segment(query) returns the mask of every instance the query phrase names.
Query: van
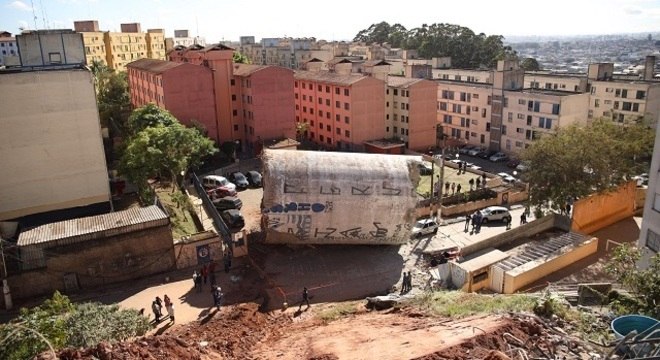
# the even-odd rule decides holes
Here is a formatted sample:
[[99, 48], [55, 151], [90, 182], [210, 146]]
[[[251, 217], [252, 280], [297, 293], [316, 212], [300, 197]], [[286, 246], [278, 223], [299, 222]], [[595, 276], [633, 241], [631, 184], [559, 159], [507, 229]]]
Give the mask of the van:
[[229, 182], [225, 177], [217, 175], [207, 175], [202, 178], [202, 185], [207, 189], [226, 188], [230, 193], [235, 193], [236, 187], [233, 183]]

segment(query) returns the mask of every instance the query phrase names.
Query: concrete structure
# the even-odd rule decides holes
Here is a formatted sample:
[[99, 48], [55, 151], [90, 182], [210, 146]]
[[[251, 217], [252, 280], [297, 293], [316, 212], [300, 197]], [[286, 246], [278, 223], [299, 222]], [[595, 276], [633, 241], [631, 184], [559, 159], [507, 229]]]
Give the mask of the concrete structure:
[[591, 234], [601, 229], [620, 221], [633, 216], [635, 209], [636, 187], [635, 180], [621, 185], [618, 189], [592, 195], [578, 200], [573, 204], [571, 216], [572, 218], [572, 231], [588, 234]]
[[0, 31], [0, 67], [4, 66], [19, 65], [20, 63], [18, 48], [15, 37], [13, 37], [11, 33], [4, 31]]
[[88, 21], [74, 21], [74, 30], [79, 33], [82, 33], [85, 50], [86, 60], [86, 65], [91, 65], [95, 62], [101, 64], [107, 64], [107, 56], [103, 33], [99, 28], [98, 21], [94, 20], [90, 20]]
[[262, 156], [263, 161], [264, 191], [262, 206], [263, 211], [262, 226], [266, 232], [266, 243], [314, 244], [344, 244], [397, 245], [409, 241], [410, 233], [409, 227], [415, 219], [415, 206], [417, 202], [416, 187], [419, 180], [418, 157], [389, 155], [279, 150], [265, 150]]
[[[0, 220], [13, 219], [28, 215], [68, 208], [101, 205], [110, 210], [110, 193], [106, 163], [92, 75], [87, 69], [69, 67], [39, 71], [28, 71], [24, 69], [0, 72], [0, 108], [2, 112], [0, 119], [0, 167], [6, 175], [0, 178]], [[27, 51], [28, 56], [35, 52]]]
[[17, 244], [21, 259], [21, 270], [19, 274], [9, 276], [8, 281], [15, 298], [24, 298], [51, 293], [55, 290], [70, 291], [134, 279], [166, 271], [174, 268], [175, 260], [169, 217], [157, 206], [149, 206], [60, 222], [43, 225], [19, 234]]
[[642, 252], [642, 257], [639, 263], [640, 267], [647, 268], [650, 263], [650, 259], [660, 253], [660, 126], [657, 126], [654, 150], [650, 168], [648, 173], [649, 175], [649, 185], [646, 194], [646, 198], [643, 215], [643, 219], [638, 242], [638, 247]]
[[168, 52], [179, 46], [188, 47], [194, 45], [206, 46], [206, 42], [204, 37], [197, 36], [191, 37], [188, 30], [174, 30], [174, 37], [170, 38], [165, 38], [165, 51]]
[[165, 60], [166, 58], [164, 31], [163, 29], [148, 29], [145, 37], [147, 49], [147, 58], [152, 59]]
[[449, 268], [451, 281], [455, 287], [467, 292], [475, 292], [485, 288], [489, 287], [491, 275], [492, 267], [495, 264], [510, 257], [506, 252], [490, 248], [492, 249], [486, 249], [484, 253], [478, 255], [470, 258], [462, 262], [451, 262], [447, 263]]
[[437, 90], [437, 84], [429, 80], [389, 76], [387, 80], [386, 99], [386, 138], [398, 138], [405, 143], [407, 148], [423, 152], [436, 145]]
[[57, 65], [78, 65], [86, 63], [85, 54], [82, 35], [70, 30], [37, 30], [35, 31], [26, 31], [16, 37], [19, 49], [21, 66], [26, 67], [33, 67]]
[[132, 105], [138, 107], [151, 103], [168, 110], [180, 121], [185, 125], [190, 126], [196, 121], [203, 125], [209, 134], [216, 134], [218, 130], [215, 114], [215, 100], [213, 94], [213, 76], [211, 70], [205, 67], [186, 63], [180, 63], [150, 59], [140, 59], [127, 65], [128, 78]]
[[[295, 75], [294, 90], [296, 124], [307, 124], [303, 136], [321, 146], [341, 150], [353, 150], [360, 151], [364, 150], [364, 141], [381, 139], [386, 136], [385, 121], [385, 82], [372, 77], [356, 74], [351, 74], [350, 71], [340, 73], [336, 72], [323, 72], [297, 71]], [[346, 66], [351, 67], [350, 63]]]
[[446, 81], [436, 81], [438, 86], [437, 90], [438, 106], [437, 121], [442, 133], [455, 142], [486, 147], [490, 142], [490, 127], [491, 97], [492, 93], [490, 85], [474, 83], [458, 83]]
[[584, 76], [577, 74], [552, 74], [548, 72], [542, 72], [526, 72], [524, 80], [524, 88], [538, 89], [553, 90], [579, 92], [582, 93], [587, 92], [588, 86], [588, 79]]

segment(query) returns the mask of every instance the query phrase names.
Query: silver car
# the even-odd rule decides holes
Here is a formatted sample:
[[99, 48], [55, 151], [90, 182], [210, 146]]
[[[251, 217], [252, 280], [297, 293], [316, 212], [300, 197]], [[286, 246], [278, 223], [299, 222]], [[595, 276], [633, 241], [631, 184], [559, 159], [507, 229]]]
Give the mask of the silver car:
[[506, 207], [496, 206], [491, 206], [480, 210], [482, 218], [482, 223], [492, 222], [497, 221], [501, 221], [505, 223], [511, 221], [511, 215]]

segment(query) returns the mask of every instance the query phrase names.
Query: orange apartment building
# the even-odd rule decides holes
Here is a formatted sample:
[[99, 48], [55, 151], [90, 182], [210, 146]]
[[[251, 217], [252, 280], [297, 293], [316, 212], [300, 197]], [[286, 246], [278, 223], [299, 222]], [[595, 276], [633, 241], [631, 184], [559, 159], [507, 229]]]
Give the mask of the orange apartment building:
[[430, 148], [436, 146], [436, 132], [437, 84], [432, 81], [414, 78], [389, 76], [387, 80], [386, 99], [386, 138], [395, 138], [403, 141], [408, 149], [424, 152]]
[[293, 92], [293, 71], [275, 66], [264, 66], [237, 64], [232, 63], [233, 48], [218, 44], [205, 47], [194, 45], [188, 48], [176, 48], [167, 55], [171, 61], [149, 60], [142, 59], [129, 64], [129, 85], [131, 89], [131, 99], [133, 106], [140, 106], [151, 102], [168, 110], [184, 124], [190, 125], [194, 119], [205, 126], [209, 137], [220, 143], [227, 141], [239, 141], [244, 150], [256, 149], [261, 141], [295, 136]]
[[195, 120], [204, 125], [210, 137], [214, 137], [218, 130], [215, 120], [215, 108], [213, 94], [213, 86], [211, 70], [207, 68], [185, 63], [178, 63], [152, 59], [140, 59], [127, 65], [131, 102], [134, 107], [138, 107], [151, 103], [168, 110], [183, 124], [190, 126]]
[[366, 141], [386, 138], [385, 119], [385, 101], [386, 85], [384, 81], [371, 77], [358, 74], [321, 71], [296, 71], [294, 78], [295, 118], [298, 124], [307, 124], [304, 133], [304, 137], [323, 147], [340, 150], [364, 151]]

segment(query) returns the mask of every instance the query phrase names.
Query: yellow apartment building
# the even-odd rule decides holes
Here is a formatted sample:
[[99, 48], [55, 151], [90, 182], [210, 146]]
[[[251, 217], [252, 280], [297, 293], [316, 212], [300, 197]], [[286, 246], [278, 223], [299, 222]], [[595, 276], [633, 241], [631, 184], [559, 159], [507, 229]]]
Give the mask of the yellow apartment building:
[[107, 58], [103, 32], [99, 30], [98, 21], [92, 20], [87, 21], [74, 21], [74, 31], [83, 34], [83, 42], [85, 50], [86, 64], [91, 66], [94, 61], [107, 65]]
[[146, 35], [147, 57], [151, 59], [164, 60], [166, 59], [165, 41], [164, 29], [148, 29]]

